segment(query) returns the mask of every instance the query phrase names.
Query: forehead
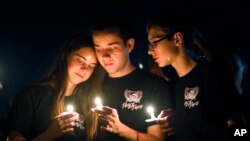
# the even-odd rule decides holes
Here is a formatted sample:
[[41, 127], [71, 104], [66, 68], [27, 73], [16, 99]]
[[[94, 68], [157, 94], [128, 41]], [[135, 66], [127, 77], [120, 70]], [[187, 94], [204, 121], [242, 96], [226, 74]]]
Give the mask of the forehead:
[[100, 32], [98, 33], [94, 33], [93, 36], [93, 40], [96, 47], [99, 46], [105, 45], [118, 44], [123, 43], [123, 40], [118, 34], [114, 33], [108, 33]]
[[165, 36], [165, 32], [164, 29], [158, 26], [153, 26], [155, 27], [151, 27], [148, 32], [148, 39], [150, 40], [154, 38], [158, 38], [163, 36], [164, 34]]
[[94, 32], [93, 34], [93, 38], [99, 38], [114, 39], [122, 39], [120, 35], [118, 33], [110, 32]]
[[96, 56], [93, 48], [89, 47], [83, 47], [85, 48], [80, 48], [80, 49], [74, 52], [74, 54], [80, 55], [80, 56], [90, 60], [96, 60]]

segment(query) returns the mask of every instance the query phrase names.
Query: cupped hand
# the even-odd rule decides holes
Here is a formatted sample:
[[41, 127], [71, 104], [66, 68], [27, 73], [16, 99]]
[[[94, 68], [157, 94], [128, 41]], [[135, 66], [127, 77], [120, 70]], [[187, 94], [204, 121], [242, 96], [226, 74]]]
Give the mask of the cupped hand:
[[64, 112], [60, 114], [54, 118], [51, 124], [47, 130], [47, 133], [50, 134], [51, 138], [55, 139], [56, 138], [57, 138], [64, 134], [73, 132], [74, 131], [75, 121], [77, 121], [79, 118], [79, 114], [75, 112]]
[[158, 117], [158, 121], [157, 119], [156, 123], [159, 124], [160, 127], [163, 132], [164, 132], [168, 135], [173, 135], [174, 133], [174, 131], [170, 123], [169, 118], [170, 117], [172, 116], [173, 112], [171, 109], [167, 109], [167, 110], [160, 111], [162, 112], [156, 117]]

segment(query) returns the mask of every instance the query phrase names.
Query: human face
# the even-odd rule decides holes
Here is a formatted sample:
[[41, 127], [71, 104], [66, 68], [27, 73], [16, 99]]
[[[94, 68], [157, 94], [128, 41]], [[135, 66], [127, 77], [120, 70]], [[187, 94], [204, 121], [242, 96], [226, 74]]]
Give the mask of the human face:
[[152, 56], [153, 60], [157, 63], [159, 67], [164, 67], [172, 64], [173, 60], [174, 59], [177, 52], [173, 39], [169, 38], [169, 36], [164, 32], [162, 28], [158, 27], [151, 27], [148, 33], [148, 40], [150, 43], [148, 51], [148, 54]]
[[72, 84], [76, 85], [87, 80], [91, 75], [97, 63], [97, 58], [95, 54], [94, 49], [90, 47], [85, 47], [71, 53], [70, 54], [68, 58], [67, 57], [68, 69], [69, 83], [74, 83]]
[[132, 49], [129, 47], [128, 43], [124, 43], [124, 41], [121, 37], [114, 33], [108, 33], [98, 32], [93, 34], [93, 41], [95, 45], [95, 49], [97, 56], [98, 59], [100, 63], [107, 72], [108, 73], [110, 77], [119, 77], [124, 75], [128, 73], [130, 66], [129, 53], [130, 53]]

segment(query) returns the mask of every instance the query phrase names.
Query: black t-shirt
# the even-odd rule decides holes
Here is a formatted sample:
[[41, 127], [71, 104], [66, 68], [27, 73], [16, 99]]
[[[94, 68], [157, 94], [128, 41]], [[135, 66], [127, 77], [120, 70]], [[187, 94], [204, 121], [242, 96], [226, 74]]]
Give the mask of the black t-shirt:
[[[22, 90], [14, 97], [8, 117], [8, 124], [9, 130], [14, 130], [19, 132], [28, 140], [30, 140], [37, 136], [43, 132], [49, 127], [52, 122], [52, 107], [53, 103], [56, 99], [55, 89], [48, 85], [33, 85]], [[76, 128], [74, 133], [67, 134], [55, 140], [61, 141], [65, 141], [72, 140], [70, 141], [85, 140], [85, 133], [80, 128]], [[73, 95], [65, 98], [65, 103], [75, 104], [75, 111], [81, 115], [82, 113], [79, 106], [80, 104], [78, 100], [80, 99]]]
[[175, 115], [171, 118], [173, 126], [176, 132], [176, 139], [181, 141], [184, 140], [188, 141], [213, 140], [226, 137], [227, 132], [227, 128], [226, 121], [232, 116], [234, 111], [234, 105], [238, 103], [233, 101], [233, 96], [237, 95], [237, 91], [231, 78], [230, 79], [230, 75], [225, 72], [221, 72], [220, 68], [215, 66], [214, 64], [198, 63], [188, 74], [176, 80], [175, 81], [173, 86], [174, 90], [174, 95]]
[[[146, 110], [147, 106], [152, 105], [155, 109], [155, 117], [160, 113], [160, 111], [171, 107], [169, 89], [167, 82], [163, 79], [157, 76], [144, 72], [140, 70], [136, 70], [123, 77], [115, 78], [111, 78], [106, 76], [103, 83], [103, 95], [102, 97], [104, 105], [117, 109], [120, 121], [129, 127], [135, 130], [146, 133], [147, 129], [150, 125], [155, 124], [155, 122], [151, 123], [144, 122], [147, 119], [151, 117]], [[122, 140], [122, 138], [108, 132], [103, 131], [99, 131], [98, 136], [97, 135], [98, 140], [107, 141]]]

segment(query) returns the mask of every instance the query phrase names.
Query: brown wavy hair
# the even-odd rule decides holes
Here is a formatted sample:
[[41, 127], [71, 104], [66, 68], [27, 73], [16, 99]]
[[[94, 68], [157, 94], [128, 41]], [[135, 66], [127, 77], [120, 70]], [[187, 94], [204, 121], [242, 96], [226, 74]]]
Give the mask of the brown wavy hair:
[[[67, 67], [67, 58], [69, 54], [78, 50], [82, 48], [89, 47], [94, 48], [92, 40], [89, 36], [85, 36], [82, 34], [78, 34], [73, 36], [62, 52], [59, 55], [57, 61], [43, 78], [41, 79], [40, 84], [48, 84], [52, 86], [52, 87], [56, 89], [56, 95], [57, 97], [55, 102], [53, 103], [52, 118], [61, 113], [65, 111], [64, 98], [66, 90], [68, 77]], [[100, 94], [101, 82], [104, 74], [104, 70], [100, 65], [99, 62], [88, 80], [77, 85], [73, 91], [72, 95], [78, 95], [81, 101], [80, 102], [84, 116], [85, 125], [87, 134], [87, 140], [90, 141], [94, 140], [95, 136], [97, 132], [97, 117], [95, 113], [91, 112], [91, 107], [94, 107], [93, 103], [93, 99]]]

